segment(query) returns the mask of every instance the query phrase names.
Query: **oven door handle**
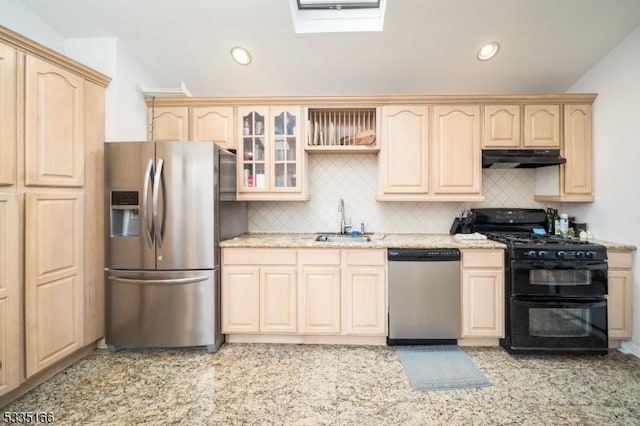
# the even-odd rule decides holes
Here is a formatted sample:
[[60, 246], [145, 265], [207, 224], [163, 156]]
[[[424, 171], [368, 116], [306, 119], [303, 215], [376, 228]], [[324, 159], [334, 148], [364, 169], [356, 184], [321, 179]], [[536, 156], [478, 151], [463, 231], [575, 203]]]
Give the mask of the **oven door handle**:
[[590, 270], [607, 270], [607, 262], [574, 262], [566, 260], [536, 261], [524, 261], [518, 260], [513, 262], [513, 269], [547, 269], [551, 270], [564, 269], [579, 270], [577, 269]]
[[545, 298], [527, 299], [525, 300], [516, 298], [514, 301], [518, 305], [531, 308], [556, 308], [560, 307], [567, 308], [583, 308], [587, 306], [590, 308], [598, 308], [605, 307], [607, 303], [606, 299], [598, 298]]

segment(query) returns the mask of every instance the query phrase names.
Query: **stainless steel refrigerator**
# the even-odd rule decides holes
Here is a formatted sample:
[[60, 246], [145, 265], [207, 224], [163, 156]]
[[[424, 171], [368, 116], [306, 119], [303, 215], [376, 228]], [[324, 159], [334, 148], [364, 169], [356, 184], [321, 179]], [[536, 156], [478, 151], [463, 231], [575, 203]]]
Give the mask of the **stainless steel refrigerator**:
[[235, 154], [218, 148], [212, 141], [184, 142], [111, 142], [105, 144], [106, 267], [106, 343], [111, 351], [123, 348], [206, 346], [208, 351], [216, 351], [223, 341], [220, 324], [220, 298], [219, 241], [247, 231], [247, 204], [235, 201], [236, 187]]

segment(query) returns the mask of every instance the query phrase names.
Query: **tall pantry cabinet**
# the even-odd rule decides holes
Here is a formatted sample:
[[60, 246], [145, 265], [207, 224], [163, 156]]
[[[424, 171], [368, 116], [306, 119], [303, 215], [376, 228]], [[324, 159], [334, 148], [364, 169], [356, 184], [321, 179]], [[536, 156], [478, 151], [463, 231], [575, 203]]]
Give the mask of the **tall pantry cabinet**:
[[0, 397], [26, 382], [33, 382], [57, 368], [67, 359], [103, 336], [103, 264], [103, 187], [104, 91], [109, 78], [0, 26], [0, 153], [0, 299]]

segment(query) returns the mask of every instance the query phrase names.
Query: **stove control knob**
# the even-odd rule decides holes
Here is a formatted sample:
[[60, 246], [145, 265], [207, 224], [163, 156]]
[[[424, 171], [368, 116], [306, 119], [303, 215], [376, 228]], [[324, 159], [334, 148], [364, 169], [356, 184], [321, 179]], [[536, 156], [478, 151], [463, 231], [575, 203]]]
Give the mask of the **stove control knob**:
[[547, 252], [545, 251], [539, 251], [538, 253], [538, 257], [541, 258], [546, 258], [547, 256]]
[[564, 258], [566, 257], [566, 253], [563, 251], [560, 251], [556, 252], [556, 257], [559, 258]]
[[585, 254], [585, 257], [591, 259], [593, 259], [595, 256], [595, 252], [591, 251], [587, 251]]
[[575, 254], [575, 257], [578, 258], [583, 258], [585, 257], [585, 253], [581, 251], [577, 251]]
[[535, 258], [537, 254], [537, 252], [533, 250], [532, 250], [525, 252], [524, 255], [527, 258]]

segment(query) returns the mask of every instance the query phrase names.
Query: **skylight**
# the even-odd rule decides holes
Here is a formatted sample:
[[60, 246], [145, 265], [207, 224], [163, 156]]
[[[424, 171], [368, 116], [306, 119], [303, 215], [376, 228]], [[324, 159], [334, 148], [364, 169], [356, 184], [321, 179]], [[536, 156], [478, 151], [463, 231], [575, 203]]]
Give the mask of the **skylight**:
[[289, 0], [295, 32], [300, 33], [350, 32], [367, 31], [383, 31], [384, 17], [386, 6], [386, 0], [344, 0], [340, 1], [332, 0]]

